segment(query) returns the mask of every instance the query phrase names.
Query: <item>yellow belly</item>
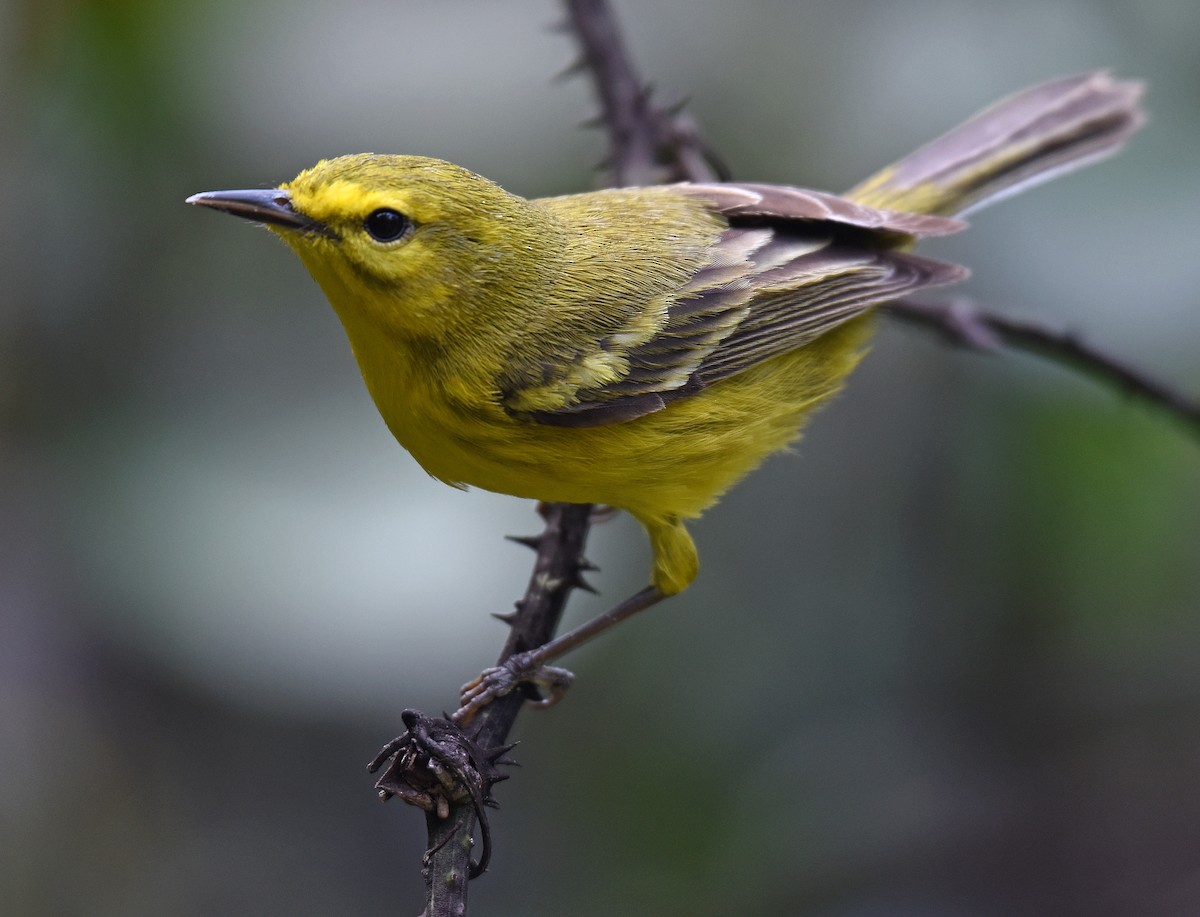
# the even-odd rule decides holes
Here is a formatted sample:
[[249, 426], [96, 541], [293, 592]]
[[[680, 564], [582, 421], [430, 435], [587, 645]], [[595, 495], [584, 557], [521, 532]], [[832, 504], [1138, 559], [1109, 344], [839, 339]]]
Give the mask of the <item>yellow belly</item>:
[[869, 318], [860, 318], [845, 324], [807, 346], [764, 363], [638, 420], [596, 427], [567, 428], [514, 420], [497, 407], [488, 424], [480, 424], [478, 414], [460, 419], [434, 405], [424, 404], [425, 414], [392, 419], [384, 403], [379, 406], [397, 438], [431, 474], [443, 480], [545, 501], [612, 504], [632, 511], [640, 517], [660, 515], [694, 518], [768, 455], [792, 442], [808, 413], [835, 393], [857, 362], [870, 330]]
[[655, 555], [651, 582], [666, 595], [680, 592], [698, 572], [698, 557], [683, 520], [696, 517], [766, 457], [794, 440], [808, 415], [837, 391], [862, 354], [871, 326], [870, 315], [853, 319], [803, 347], [757, 365], [652, 414], [627, 422], [584, 428], [559, 427], [514, 419], [494, 400], [470, 398], [456, 399], [437, 381], [413, 374], [412, 367], [396, 360], [396, 350], [368, 351], [379, 339], [351, 340], [370, 393], [394, 436], [430, 474], [452, 485], [470, 485], [506, 494], [552, 502], [609, 504], [630, 511], [646, 528]]

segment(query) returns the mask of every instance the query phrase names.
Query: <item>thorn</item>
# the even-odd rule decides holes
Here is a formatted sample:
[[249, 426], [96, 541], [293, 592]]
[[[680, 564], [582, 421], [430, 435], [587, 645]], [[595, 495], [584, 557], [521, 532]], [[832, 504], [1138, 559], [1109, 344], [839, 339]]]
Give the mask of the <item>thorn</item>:
[[517, 544], [523, 545], [535, 551], [540, 551], [542, 536], [528, 536], [506, 535], [505, 539]]
[[[521, 765], [514, 759], [502, 757], [490, 762], [497, 767], [501, 766], [520, 767]], [[495, 779], [498, 780], [508, 780], [510, 775], [504, 774], [498, 774]]]
[[595, 595], [599, 594], [598, 590], [588, 582], [584, 578], [581, 573], [577, 573], [570, 582], [570, 586]]
[[733, 180], [733, 170], [729, 165], [715, 150], [708, 146], [701, 143], [699, 146], [701, 154], [704, 159], [713, 170], [718, 181], [725, 182], [729, 182]]
[[569, 79], [577, 76], [581, 73], [586, 73], [592, 65], [589, 64], [586, 54], [580, 54], [573, 60], [554, 75], [554, 79]]
[[554, 83], [558, 83], [567, 81], [587, 71], [589, 67], [586, 58], [580, 56], [555, 74], [550, 80]]
[[509, 626], [512, 626], [516, 619], [517, 615], [514, 611], [514, 613], [492, 613], [491, 616], [497, 620]]
[[580, 556], [577, 561], [577, 567], [580, 572], [600, 572], [601, 568], [585, 557]]
[[673, 118], [681, 113], [691, 102], [691, 96], [684, 96], [679, 100], [664, 107], [662, 112], [667, 116]]
[[492, 763], [497, 763], [503, 756], [516, 747], [517, 743], [511, 743], [488, 749], [484, 754], [488, 761]]

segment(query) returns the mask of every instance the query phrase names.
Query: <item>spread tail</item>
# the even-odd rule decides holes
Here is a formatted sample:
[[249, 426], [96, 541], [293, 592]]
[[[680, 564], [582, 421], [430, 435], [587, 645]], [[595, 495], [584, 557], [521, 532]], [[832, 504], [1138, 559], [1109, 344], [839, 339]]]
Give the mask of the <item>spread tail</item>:
[[1099, 71], [1059, 79], [1032, 87], [999, 102], [852, 189], [845, 196], [857, 202], [880, 208], [949, 216], [958, 215], [986, 205], [1045, 180], [1114, 154], [1145, 121], [1139, 103], [1143, 87], [1139, 82], [1113, 80], [1106, 72]]

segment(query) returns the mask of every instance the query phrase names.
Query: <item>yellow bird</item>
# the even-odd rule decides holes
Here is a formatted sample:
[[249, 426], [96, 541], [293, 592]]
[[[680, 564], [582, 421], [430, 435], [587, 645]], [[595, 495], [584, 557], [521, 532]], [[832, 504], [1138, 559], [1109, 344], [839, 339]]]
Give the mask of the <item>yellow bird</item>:
[[423, 157], [363, 154], [325, 160], [274, 190], [202, 192], [187, 201], [265, 223], [297, 253], [339, 315], [368, 390], [392, 434], [432, 476], [457, 487], [468, 485], [545, 501], [607, 504], [627, 510], [645, 526], [654, 552], [651, 586], [609, 614], [519, 660], [468, 697], [493, 696], [584, 639], [689, 584], [699, 570], [696, 550], [685, 526], [771, 453], [793, 441], [807, 415], [833, 395], [863, 354], [876, 308], [890, 300], [966, 278], [966, 269], [909, 253], [917, 239], [959, 231], [963, 212], [1116, 151], [1141, 122], [1140, 85], [1097, 72], [1055, 80], [1009, 97], [839, 197], [797, 187], [738, 183], [683, 183], [526, 200], [459, 166]]

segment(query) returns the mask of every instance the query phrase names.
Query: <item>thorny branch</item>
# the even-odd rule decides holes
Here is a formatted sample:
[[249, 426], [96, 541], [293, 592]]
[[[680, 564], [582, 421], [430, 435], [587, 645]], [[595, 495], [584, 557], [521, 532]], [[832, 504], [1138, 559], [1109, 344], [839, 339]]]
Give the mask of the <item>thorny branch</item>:
[[601, 107], [598, 122], [606, 128], [610, 142], [610, 151], [604, 163], [608, 171], [607, 184], [617, 186], [655, 184], [686, 180], [705, 181], [726, 177], [726, 168], [701, 139], [692, 120], [682, 112], [682, 104], [664, 107], [655, 103], [650, 88], [637, 74], [628, 55], [620, 32], [607, 0], [564, 0], [568, 16], [567, 28], [576, 35], [580, 43], [580, 58], [568, 72], [588, 72], [592, 77]]
[[966, 299], [954, 299], [944, 302], [929, 302], [906, 299], [887, 304], [886, 311], [903, 321], [932, 329], [953, 345], [979, 351], [996, 352], [1011, 349], [1033, 353], [1089, 376], [1158, 407], [1187, 426], [1193, 434], [1200, 436], [1200, 400], [1193, 399], [1070, 332], [1057, 330], [1028, 319], [1019, 319], [988, 312]]
[[[609, 185], [647, 184], [681, 180], [704, 181], [728, 177], [722, 164], [700, 138], [693, 122], [677, 106], [660, 106], [635, 71], [607, 0], [563, 0], [568, 15], [564, 30], [575, 34], [580, 44], [581, 58], [573, 69], [591, 74], [602, 109], [598, 121], [607, 129], [611, 148], [605, 162]], [[906, 300], [888, 305], [887, 311], [903, 320], [935, 330], [955, 345], [983, 351], [1025, 350], [1090, 375], [1155, 404], [1200, 434], [1200, 404], [1072, 335], [1027, 322], [996, 315], [962, 301], [940, 304]], [[540, 537], [514, 539], [536, 550], [537, 558], [527, 591], [513, 615], [500, 616], [511, 629], [498, 661], [548, 642], [553, 636], [572, 588], [586, 587], [580, 574], [590, 568], [582, 553], [593, 516], [593, 506], [546, 503], [540, 507], [546, 526]], [[401, 790], [426, 808], [429, 846], [422, 863], [427, 892], [424, 917], [465, 916], [476, 816], [488, 801], [476, 789], [440, 797], [436, 784]], [[518, 691], [499, 698], [478, 714], [465, 735], [459, 733], [442, 751], [450, 768], [434, 766], [438, 778], [453, 770], [454, 750], [466, 749], [465, 757], [499, 755], [529, 694]], [[410, 737], [433, 723], [433, 734], [450, 723], [405, 712]], [[409, 758], [429, 761], [428, 749], [410, 747]], [[394, 792], [386, 774], [379, 785]], [[494, 761], [488, 758], [482, 768], [486, 771]]]
[[[501, 663], [513, 654], [541, 646], [553, 637], [569, 595], [574, 588], [590, 588], [581, 577], [592, 567], [582, 556], [595, 509], [588, 504], [541, 504], [538, 508], [546, 524], [540, 536], [511, 539], [535, 550], [537, 555], [525, 596], [516, 603], [515, 613], [499, 617], [511, 627], [499, 659]], [[422, 917], [460, 917], [466, 913], [468, 878], [482, 869], [473, 869], [471, 859], [474, 839], [480, 841], [479, 865], [485, 868], [488, 856], [485, 821], [476, 824], [481, 805], [489, 802], [477, 792], [467, 792], [457, 799], [419, 786], [434, 802], [426, 810], [428, 848], [422, 864], [426, 890], [426, 907]], [[506, 740], [528, 695], [518, 690], [494, 700], [474, 718], [465, 737], [453, 724], [439, 719], [434, 727], [445, 731], [432, 757], [454, 757], [459, 748], [476, 749], [483, 760], [506, 749]], [[382, 794], [411, 796], [412, 789], [396, 785], [393, 765], [376, 786]], [[407, 736], [415, 732], [409, 721], [411, 712], [406, 712]], [[372, 764], [377, 769], [386, 758], [383, 752]], [[413, 757], [429, 759], [428, 752], [424, 750]]]

